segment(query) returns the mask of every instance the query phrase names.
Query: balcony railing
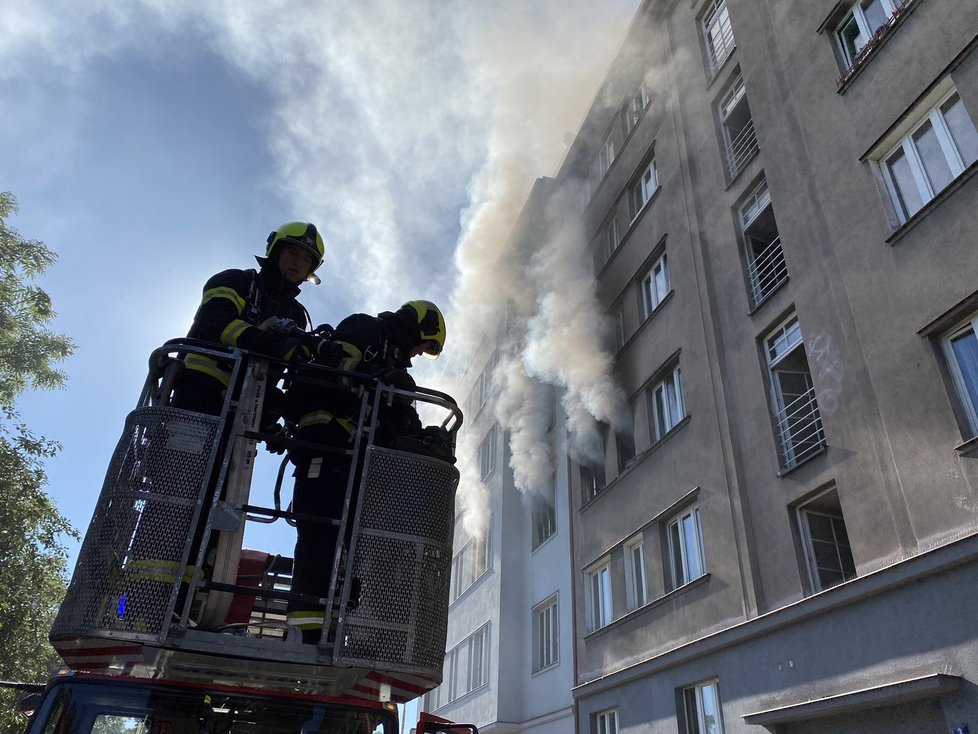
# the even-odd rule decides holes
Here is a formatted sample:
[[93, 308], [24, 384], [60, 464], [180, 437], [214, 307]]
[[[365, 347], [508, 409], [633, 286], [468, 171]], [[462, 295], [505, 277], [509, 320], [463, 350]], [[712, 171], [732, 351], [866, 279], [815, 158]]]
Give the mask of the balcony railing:
[[787, 279], [788, 274], [780, 239], [779, 235], [759, 253], [755, 254], [749, 249], [748, 253], [751, 257], [747, 272], [752, 310], [757, 307]]
[[781, 463], [784, 470], [790, 470], [826, 447], [826, 443], [814, 388], [810, 389], [791, 400], [776, 416], [778, 435], [781, 452]]
[[744, 126], [733, 140], [728, 143], [726, 150], [726, 159], [729, 179], [733, 179], [758, 152], [758, 146], [753, 121], [749, 118]]

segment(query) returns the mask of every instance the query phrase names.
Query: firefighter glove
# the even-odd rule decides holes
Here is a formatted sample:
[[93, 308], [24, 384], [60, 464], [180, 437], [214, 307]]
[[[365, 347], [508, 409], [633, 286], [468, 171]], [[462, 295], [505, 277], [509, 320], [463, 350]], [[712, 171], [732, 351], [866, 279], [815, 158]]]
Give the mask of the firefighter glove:
[[283, 360], [287, 362], [307, 362], [311, 360], [313, 355], [311, 350], [305, 345], [304, 340], [295, 337], [291, 337], [285, 340], [278, 356]]

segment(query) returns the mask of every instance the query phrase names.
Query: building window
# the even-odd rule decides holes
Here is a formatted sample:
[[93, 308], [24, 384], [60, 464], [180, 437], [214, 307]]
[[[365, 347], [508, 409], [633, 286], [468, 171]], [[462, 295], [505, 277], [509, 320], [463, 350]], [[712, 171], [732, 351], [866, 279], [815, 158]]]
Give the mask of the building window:
[[534, 550], [556, 533], [556, 479], [552, 476], [547, 496], [534, 493], [531, 500], [532, 526], [532, 535], [531, 546]]
[[482, 481], [486, 480], [495, 469], [496, 453], [496, 427], [494, 424], [480, 445], [480, 474]]
[[594, 467], [582, 464], [580, 467], [580, 474], [582, 489], [582, 501], [586, 502], [595, 497], [604, 487], [606, 483], [604, 465]]
[[486, 684], [488, 677], [488, 623], [475, 632], [454, 648], [447, 657], [447, 666], [451, 672], [450, 677], [445, 677], [452, 682], [449, 700], [442, 703], [453, 701], [466, 694]]
[[498, 352], [494, 350], [490, 355], [479, 378], [478, 393], [480, 408], [484, 406], [488, 400], [492, 392], [493, 379], [496, 365], [498, 358]]
[[653, 442], [659, 441], [686, 416], [680, 368], [676, 367], [660, 382], [649, 391], [650, 409], [652, 428]]
[[684, 718], [686, 725], [685, 730], [687, 734], [723, 734], [723, 728], [718, 689], [718, 681], [714, 680], [683, 689]]
[[619, 231], [617, 221], [613, 216], [608, 224], [605, 232], [606, 244], [606, 261], [612, 257], [620, 244]]
[[866, 48], [869, 41], [888, 25], [898, 8], [903, 4], [903, 0], [860, 0], [852, 4], [851, 8], [837, 28], [836, 35], [846, 67], [854, 67], [861, 59], [861, 52]]
[[801, 506], [797, 510], [800, 534], [802, 538], [807, 565], [813, 590], [818, 592], [856, 577], [856, 570], [837, 490], [832, 490]]
[[765, 348], [771, 380], [774, 415], [782, 469], [788, 470], [825, 449], [826, 443], [810, 370], [803, 342], [802, 332], [796, 315], [792, 315], [765, 338]]
[[629, 190], [629, 197], [632, 221], [634, 221], [652, 198], [659, 186], [657, 175], [656, 163], [653, 158], [644, 169], [641, 174], [631, 186]]
[[704, 15], [702, 23], [708, 58], [709, 58], [711, 74], [715, 75], [732, 52], [735, 44], [732, 28], [725, 0], [715, 0], [708, 8]]
[[700, 577], [706, 573], [699, 508], [694, 506], [671, 519], [667, 525], [667, 533], [669, 549], [671, 589], [675, 589]]
[[488, 636], [489, 626], [486, 624], [464, 640], [445, 655], [443, 667], [443, 683], [429, 694], [427, 699], [429, 710], [435, 710], [485, 685], [488, 680]]
[[555, 665], [559, 662], [558, 642], [559, 638], [557, 595], [555, 595], [533, 609], [533, 673]]
[[626, 136], [638, 123], [649, 104], [650, 100], [646, 86], [643, 82], [635, 92], [626, 101], [623, 119], [625, 132]]
[[723, 139], [726, 166], [728, 177], [732, 180], [758, 152], [756, 136], [742, 76], [738, 72], [728, 91], [723, 96], [719, 104], [719, 114]]
[[451, 590], [450, 597], [452, 601], [456, 599], [469, 588], [489, 569], [490, 553], [491, 519], [482, 533], [472, 536], [466, 533], [460, 523], [456, 523], [455, 533], [456, 543], [461, 545], [452, 560]]
[[784, 283], [788, 277], [788, 272], [766, 180], [762, 180], [758, 186], [750, 193], [740, 208], [740, 217], [746, 261], [748, 291], [752, 310], [756, 308]]
[[612, 595], [610, 569], [610, 564], [606, 560], [601, 565], [591, 570], [586, 573], [588, 619], [590, 630], [594, 631], [600, 629], [610, 623], [613, 619]]
[[664, 252], [654, 263], [641, 279], [641, 303], [643, 320], [648, 319], [670, 290], [670, 281], [668, 271], [666, 254]]
[[634, 438], [632, 431], [629, 427], [628, 429], [614, 432], [617, 457], [618, 471], [619, 475], [623, 472], [632, 464], [636, 454]]
[[641, 534], [625, 544], [624, 550], [626, 581], [626, 596], [629, 609], [635, 609], [647, 603], [648, 599], [644, 553], [644, 544]]
[[625, 334], [624, 309], [623, 303], [617, 303], [611, 315], [611, 350], [614, 355], [622, 349], [626, 341]]
[[617, 710], [607, 710], [599, 713], [595, 715], [595, 734], [618, 734], [618, 721]]
[[978, 337], [978, 314], [975, 314], [942, 337], [941, 344], [960, 400], [966, 414], [970, 429], [970, 438], [978, 435]]
[[885, 183], [901, 224], [905, 222], [978, 159], [978, 133], [957, 92], [952, 91], [922, 117], [899, 143], [880, 160]]

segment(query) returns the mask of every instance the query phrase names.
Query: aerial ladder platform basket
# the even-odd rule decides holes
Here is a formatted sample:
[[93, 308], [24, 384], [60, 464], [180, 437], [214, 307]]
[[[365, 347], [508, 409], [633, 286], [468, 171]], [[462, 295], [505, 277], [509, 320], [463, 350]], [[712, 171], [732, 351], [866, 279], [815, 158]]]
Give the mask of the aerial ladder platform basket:
[[[404, 702], [440, 684], [446, 639], [455, 493], [459, 476], [454, 464], [454, 438], [463, 417], [450, 396], [424, 388], [402, 391], [361, 375], [313, 365], [284, 365], [261, 355], [187, 340], [174, 340], [152, 353], [148, 377], [136, 408], [129, 415], [113, 456], [65, 598], [49, 637], [61, 656], [76, 670], [182, 680], [193, 680]], [[338, 521], [338, 540], [327, 594], [314, 600], [325, 608], [326, 623], [320, 644], [302, 644], [298, 631], [286, 622], [286, 604], [300, 595], [290, 590], [292, 558], [241, 547], [246, 523], [295, 522], [296, 515], [279, 501], [287, 460], [280, 467], [270, 506], [251, 483], [258, 445], [269, 437], [260, 430], [267, 392], [284, 381], [302, 379], [355, 405], [359, 416], [349, 448], [315, 447], [345, 455], [350, 465], [342, 516]], [[187, 353], [219, 361], [229, 370], [230, 382], [220, 416], [193, 412], [169, 406], [173, 383]], [[379, 440], [385, 409], [397, 401], [414, 401], [426, 416], [435, 413], [446, 441], [433, 452], [424, 443], [391, 446]], [[289, 449], [311, 446], [278, 434], [275, 438]]]

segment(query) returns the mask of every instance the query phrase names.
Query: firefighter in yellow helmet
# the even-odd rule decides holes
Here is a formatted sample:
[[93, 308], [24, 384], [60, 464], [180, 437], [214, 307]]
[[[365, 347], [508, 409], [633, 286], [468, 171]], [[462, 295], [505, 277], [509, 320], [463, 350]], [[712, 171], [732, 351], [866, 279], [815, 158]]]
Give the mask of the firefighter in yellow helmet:
[[[300, 339], [280, 327], [290, 320], [302, 331], [310, 324], [306, 310], [297, 300], [300, 284], [307, 281], [321, 282], [316, 273], [324, 261], [324, 242], [315, 225], [307, 222], [287, 222], [268, 235], [265, 256], [256, 256], [260, 270], [226, 270], [213, 276], [204, 286], [202, 300], [188, 334], [189, 338], [260, 352], [287, 361], [310, 354]], [[215, 415], [220, 413], [229, 379], [229, 368], [207, 357], [190, 354], [185, 361], [185, 366], [175, 386], [172, 404], [177, 407]]]
[[[413, 358], [422, 355], [436, 359], [445, 346], [446, 330], [444, 316], [435, 304], [425, 300], [408, 301], [395, 312], [383, 312], [378, 315], [354, 314], [339, 323], [332, 337], [338, 348], [327, 365], [377, 377], [400, 390], [413, 390], [416, 384], [407, 371]], [[289, 456], [295, 466], [292, 511], [305, 517], [341, 519], [350, 462], [337, 454], [307, 449], [292, 449]], [[359, 404], [343, 404], [335, 393], [318, 389], [315, 384], [295, 380], [288, 392], [289, 417], [297, 426], [293, 436], [301, 441], [346, 449], [351, 445]], [[292, 591], [323, 598], [328, 591], [339, 533], [337, 525], [297, 518], [297, 540], [295, 548]], [[421, 434], [423, 430], [417, 412], [409, 401], [400, 400], [380, 415], [377, 443], [390, 446], [402, 435]], [[303, 642], [314, 643], [320, 639], [326, 613], [322, 606], [292, 600], [288, 607], [288, 622], [303, 632]]]
[[[305, 341], [292, 332], [305, 330], [309, 322], [307, 311], [297, 300], [303, 281], [321, 282], [316, 274], [324, 260], [324, 242], [315, 225], [307, 222], [287, 222], [268, 235], [264, 256], [256, 256], [260, 269], [229, 269], [214, 275], [204, 285], [202, 299], [188, 334], [189, 338], [262, 353], [281, 360], [308, 359], [311, 355]], [[213, 415], [221, 414], [230, 375], [230, 366], [192, 352], [185, 357], [184, 367], [176, 378], [170, 403], [173, 407]], [[139, 578], [157, 582], [182, 583], [176, 609], [182, 609], [187, 580], [193, 569], [181, 580], [175, 577], [176, 562], [157, 559], [158, 549], [144, 546], [138, 534], [132, 548], [132, 567], [138, 570]], [[283, 409], [284, 395], [275, 385], [282, 373], [281, 369], [271, 371], [263, 412], [262, 430], [268, 431], [276, 425]], [[202, 538], [199, 531], [193, 540], [192, 559], [196, 557]], [[148, 511], [141, 522], [147, 527], [153, 524], [148, 515], [158, 509]], [[134, 608], [130, 613], [135, 617], [152, 613]], [[289, 329], [283, 328], [289, 321], [295, 325]]]

